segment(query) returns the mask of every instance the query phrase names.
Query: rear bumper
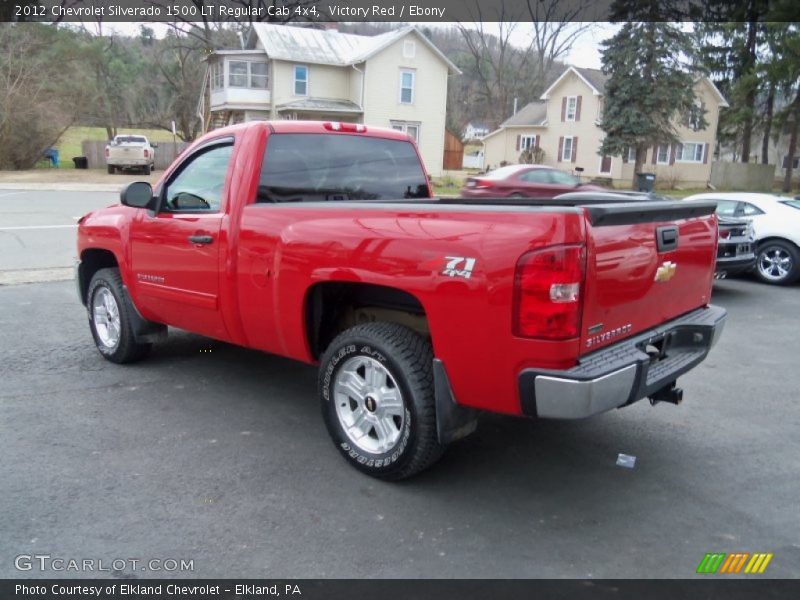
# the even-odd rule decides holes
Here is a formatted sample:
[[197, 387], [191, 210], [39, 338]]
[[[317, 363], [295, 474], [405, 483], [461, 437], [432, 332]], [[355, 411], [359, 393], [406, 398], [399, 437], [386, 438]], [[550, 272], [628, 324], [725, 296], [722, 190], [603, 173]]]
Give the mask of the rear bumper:
[[[703, 361], [721, 334], [727, 314], [722, 307], [710, 306], [692, 312], [653, 329], [583, 357], [577, 366], [565, 371], [523, 370], [518, 376], [522, 413], [531, 416], [561, 419], [579, 419], [627, 405], [646, 397], [675, 382], [678, 377]], [[645, 350], [649, 346], [659, 349], [659, 355], [651, 357]]]
[[754, 244], [748, 240], [741, 241], [743, 242], [725, 243], [719, 244], [716, 262], [716, 273], [722, 273], [731, 274], [748, 271], [752, 269], [756, 262], [756, 256], [754, 250]]
[[108, 158], [106, 162], [108, 166], [125, 167], [145, 166], [152, 163], [154, 159], [148, 158]]

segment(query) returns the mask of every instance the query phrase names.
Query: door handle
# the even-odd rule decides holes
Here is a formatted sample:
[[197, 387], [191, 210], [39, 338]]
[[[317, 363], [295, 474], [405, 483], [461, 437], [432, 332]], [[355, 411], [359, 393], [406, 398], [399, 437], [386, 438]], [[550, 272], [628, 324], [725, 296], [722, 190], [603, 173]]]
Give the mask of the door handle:
[[190, 235], [188, 238], [189, 242], [193, 244], [200, 245], [210, 244], [213, 243], [213, 237], [210, 235]]

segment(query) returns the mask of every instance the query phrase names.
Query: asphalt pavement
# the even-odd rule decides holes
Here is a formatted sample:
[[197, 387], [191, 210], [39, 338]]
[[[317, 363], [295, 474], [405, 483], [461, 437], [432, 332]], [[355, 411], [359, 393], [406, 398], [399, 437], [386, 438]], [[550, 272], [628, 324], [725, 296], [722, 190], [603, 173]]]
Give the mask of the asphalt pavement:
[[[485, 414], [476, 434], [453, 445], [440, 463], [420, 476], [401, 483], [381, 483], [357, 472], [342, 460], [327, 436], [319, 411], [313, 367], [176, 331], [144, 362], [122, 367], [103, 360], [93, 345], [85, 314], [70, 281], [0, 286], [0, 577], [94, 576], [90, 573], [15, 568], [16, 556], [47, 555], [68, 560], [125, 561], [116, 577], [281, 578], [304, 577], [549, 577], [690, 578], [707, 552], [773, 552], [765, 577], [798, 577], [799, 569], [800, 428], [796, 332], [800, 331], [799, 286], [777, 288], [746, 279], [716, 282], [714, 301], [730, 310], [726, 331], [706, 362], [679, 381], [686, 393], [682, 406], [638, 404], [580, 422], [533, 421]], [[45, 196], [25, 198], [25, 207], [45, 211], [22, 217], [15, 223], [60, 224], [110, 197], [81, 194], [50, 220]], [[192, 561], [192, 571], [141, 571], [142, 560]], [[28, 252], [38, 253], [48, 234], [25, 234]], [[8, 197], [0, 197], [0, 229], [14, 225], [6, 213]], [[637, 457], [633, 469], [616, 466], [619, 452]], [[8, 268], [17, 269], [28, 256], [20, 251]]]
[[70, 271], [75, 253], [76, 220], [87, 212], [107, 206], [118, 201], [119, 196], [117, 192], [0, 189], [0, 284], [27, 281], [62, 279], [70, 277]]

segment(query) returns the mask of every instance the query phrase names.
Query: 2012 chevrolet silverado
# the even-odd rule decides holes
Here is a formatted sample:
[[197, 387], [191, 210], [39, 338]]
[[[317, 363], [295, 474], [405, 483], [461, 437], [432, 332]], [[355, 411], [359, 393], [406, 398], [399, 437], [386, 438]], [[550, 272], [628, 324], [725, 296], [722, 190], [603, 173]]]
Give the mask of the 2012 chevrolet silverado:
[[121, 204], [87, 214], [79, 222], [76, 280], [97, 348], [104, 358], [121, 364], [142, 358], [173, 327], [319, 366], [319, 391], [325, 423], [338, 450], [356, 468], [383, 479], [403, 479], [433, 464], [451, 441], [474, 431], [478, 411], [574, 420], [646, 399], [678, 403], [683, 395], [675, 379], [703, 360], [721, 333], [726, 311], [709, 304], [717, 244], [717, 223], [714, 202], [552, 200], [434, 199], [414, 141], [401, 132], [352, 124], [285, 121], [250, 123], [216, 130], [199, 139], [168, 169], [154, 189], [147, 183], [132, 183], [121, 193]]

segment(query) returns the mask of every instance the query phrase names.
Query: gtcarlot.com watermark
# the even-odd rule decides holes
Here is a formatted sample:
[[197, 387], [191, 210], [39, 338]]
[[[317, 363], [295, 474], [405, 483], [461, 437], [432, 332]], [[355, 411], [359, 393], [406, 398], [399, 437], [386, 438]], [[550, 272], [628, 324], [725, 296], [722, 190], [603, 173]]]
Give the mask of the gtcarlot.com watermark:
[[95, 572], [135, 571], [156, 572], [194, 572], [194, 560], [166, 558], [162, 559], [117, 558], [110, 559], [94, 558], [77, 558], [55, 557], [49, 554], [20, 554], [14, 558], [14, 566], [19, 571], [58, 572], [90, 573]]

